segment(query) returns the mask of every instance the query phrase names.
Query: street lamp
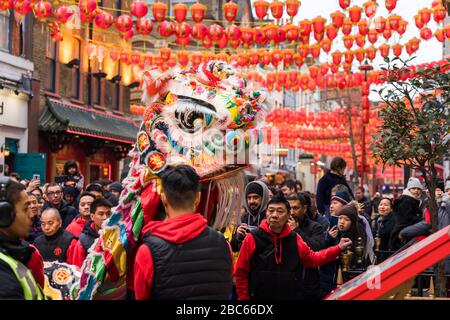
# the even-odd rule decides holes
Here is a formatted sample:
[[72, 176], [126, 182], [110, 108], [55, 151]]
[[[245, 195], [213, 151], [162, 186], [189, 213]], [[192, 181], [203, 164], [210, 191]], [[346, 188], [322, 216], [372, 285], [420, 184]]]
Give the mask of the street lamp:
[[[362, 167], [361, 182], [361, 186], [364, 186], [364, 178], [366, 170], [365, 171], [366, 163], [366, 127], [366, 122], [368, 122], [368, 116], [367, 118], [365, 114], [362, 114], [366, 117], [363, 117], [362, 130]], [[364, 81], [365, 81], [364, 85], [370, 86], [367, 82], [367, 76], [369, 71], [373, 70], [373, 66], [368, 63], [367, 59], [366, 59], [363, 64], [360, 65], [359, 70], [363, 71], [364, 73]], [[366, 107], [366, 105], [361, 106], [364, 108], [362, 109], [367, 108], [368, 110], [364, 110], [363, 111], [363, 113], [367, 113], [367, 115], [370, 108], [370, 101], [369, 103]], [[365, 100], [369, 101], [368, 100], [368, 93], [367, 91], [367, 95]], [[363, 100], [364, 94], [363, 96], [362, 94], [361, 99], [363, 102], [364, 98]]]

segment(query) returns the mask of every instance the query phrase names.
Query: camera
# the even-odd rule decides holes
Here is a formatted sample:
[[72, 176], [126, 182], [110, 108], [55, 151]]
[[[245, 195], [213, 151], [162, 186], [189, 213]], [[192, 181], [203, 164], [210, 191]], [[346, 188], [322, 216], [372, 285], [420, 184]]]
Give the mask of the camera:
[[257, 229], [259, 227], [255, 226], [248, 226], [248, 232], [251, 232]]

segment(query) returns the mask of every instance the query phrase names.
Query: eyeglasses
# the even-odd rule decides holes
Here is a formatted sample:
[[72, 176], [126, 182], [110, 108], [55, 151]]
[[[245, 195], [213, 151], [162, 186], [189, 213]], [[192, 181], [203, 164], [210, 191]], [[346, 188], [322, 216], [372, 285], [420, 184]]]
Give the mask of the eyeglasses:
[[62, 192], [60, 191], [56, 191], [54, 192], [47, 192], [47, 196], [58, 196], [62, 194]]

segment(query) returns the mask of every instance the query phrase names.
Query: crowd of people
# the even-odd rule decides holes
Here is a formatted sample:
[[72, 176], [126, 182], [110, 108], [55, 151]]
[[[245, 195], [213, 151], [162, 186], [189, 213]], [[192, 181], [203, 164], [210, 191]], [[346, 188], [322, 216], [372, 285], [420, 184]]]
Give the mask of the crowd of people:
[[[431, 229], [428, 199], [423, 186], [417, 178], [410, 178], [402, 195], [395, 200], [377, 192], [370, 200], [364, 188], [351, 189], [345, 178], [346, 162], [337, 156], [332, 160], [330, 170], [319, 180], [316, 192], [304, 191], [300, 182], [287, 179], [280, 185], [272, 185], [264, 179], [257, 179], [248, 183], [244, 191], [244, 201], [239, 221], [222, 233], [208, 226], [208, 222], [196, 209], [200, 201], [200, 178], [192, 167], [186, 166], [169, 167], [161, 176], [162, 186], [161, 199], [165, 213], [165, 219], [148, 222], [142, 230], [142, 236], [127, 283], [130, 291], [127, 297], [135, 299], [296, 299], [312, 301], [322, 299], [336, 288], [342, 253], [354, 252], [349, 265], [364, 268], [381, 262], [416, 238], [430, 235]], [[108, 180], [97, 181], [87, 185], [75, 162], [69, 160], [64, 167], [64, 175], [41, 187], [39, 181], [18, 181], [13, 178], [0, 178], [0, 299], [43, 299], [43, 261], [58, 261], [81, 267], [104, 222], [118, 202], [122, 188], [121, 183]], [[436, 191], [440, 229], [450, 224], [450, 180], [439, 182]], [[446, 259], [446, 272], [450, 273], [450, 260]], [[18, 271], [26, 281], [18, 281]]]

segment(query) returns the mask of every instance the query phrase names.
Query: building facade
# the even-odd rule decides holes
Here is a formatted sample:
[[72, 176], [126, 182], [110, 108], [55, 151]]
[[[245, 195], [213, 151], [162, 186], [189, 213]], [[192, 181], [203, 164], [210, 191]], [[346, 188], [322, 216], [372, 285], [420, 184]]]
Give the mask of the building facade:
[[33, 122], [37, 99], [34, 94], [37, 90], [38, 84], [31, 80], [32, 74], [34, 70], [34, 66], [31, 60], [31, 36], [28, 34], [32, 27], [32, 21], [31, 17], [26, 17], [21, 24], [16, 23], [13, 12], [0, 12], [0, 125], [0, 175], [8, 175], [13, 172], [17, 171], [20, 157], [24, 154], [37, 151], [36, 141], [28, 129], [29, 125]]
[[[123, 160], [133, 146], [138, 129], [139, 122], [131, 118], [129, 111], [130, 84], [124, 81], [126, 69], [119, 61], [109, 61], [107, 56], [103, 61], [88, 54], [89, 49], [102, 47], [99, 43], [122, 44], [118, 34], [112, 32], [107, 33], [91, 24], [80, 23], [81, 28], [76, 27], [79, 21], [72, 21], [73, 29], [68, 24], [62, 31], [63, 40], [55, 43], [47, 27], [44, 31], [40, 22], [35, 24], [33, 30], [33, 57], [35, 65], [34, 79], [40, 83], [39, 98], [39, 117], [34, 132], [38, 138], [39, 151], [48, 155], [45, 162], [46, 172], [46, 181], [53, 181], [54, 177], [62, 174], [64, 163], [69, 160], [75, 160], [85, 178], [85, 183], [106, 178], [119, 181], [123, 164]], [[104, 0], [98, 5], [105, 8], [116, 8], [111, 12], [115, 17], [122, 14], [120, 10], [129, 7], [129, 1]]]

